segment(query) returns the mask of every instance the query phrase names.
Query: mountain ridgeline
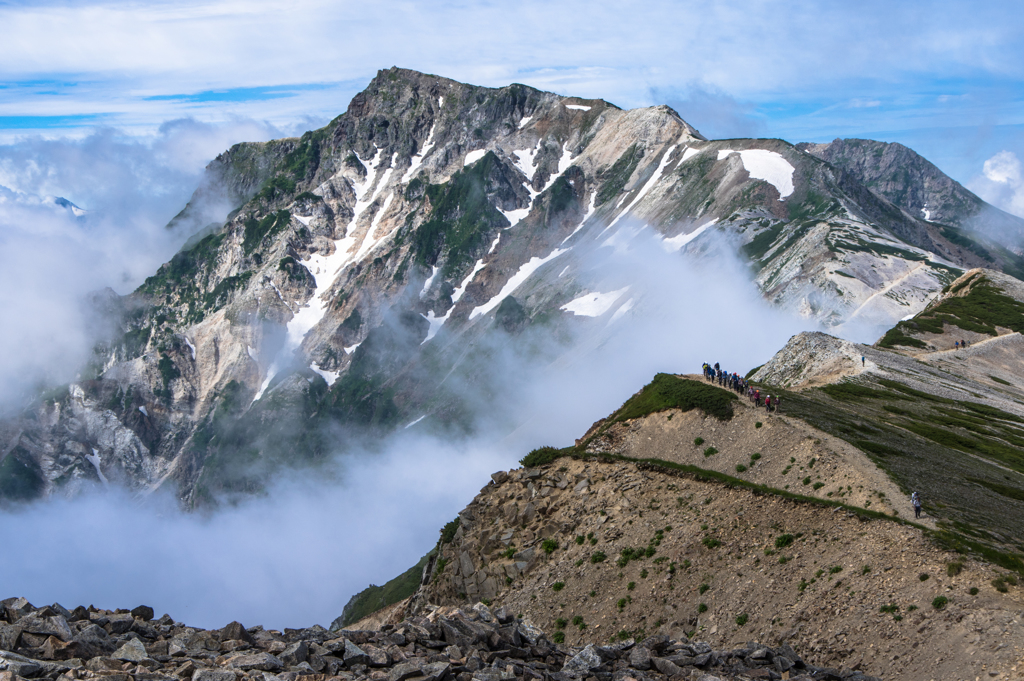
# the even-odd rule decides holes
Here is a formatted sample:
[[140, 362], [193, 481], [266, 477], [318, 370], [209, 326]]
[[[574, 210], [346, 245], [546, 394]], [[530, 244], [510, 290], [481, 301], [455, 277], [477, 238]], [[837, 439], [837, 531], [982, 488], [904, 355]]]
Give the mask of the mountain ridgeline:
[[[977, 266], [1019, 274], [1022, 258], [992, 240], [1020, 233], [1020, 221], [986, 205], [922, 159], [898, 145], [852, 141], [796, 146], [780, 140], [707, 140], [667, 106], [624, 111], [602, 100], [559, 96], [520, 85], [485, 89], [404, 69], [382, 70], [331, 124], [297, 138], [236, 145], [210, 163], [206, 181], [175, 221], [202, 214], [217, 186], [232, 209], [225, 223], [205, 228], [133, 293], [114, 301], [119, 333], [101, 342], [79, 381], [47, 393], [17, 417], [0, 424], [0, 498], [21, 501], [94, 484], [120, 484], [141, 492], [170, 487], [188, 509], [262, 491], [280, 466], [316, 468], [330, 454], [423, 418], [423, 427], [459, 434], [473, 430], [476, 409], [502, 391], [486, 371], [496, 348], [512, 346], [527, 333], [559, 339], [601, 317], [635, 315], [633, 294], [598, 287], [587, 255], [617, 231], [646, 224], [667, 251], [698, 253], [723, 242], [744, 260], [766, 300], [828, 326], [863, 322], [884, 329], [917, 312], [966, 270]], [[982, 229], [984, 215], [1000, 215], [997, 229]], [[578, 303], [596, 295], [606, 302], [597, 308]]]

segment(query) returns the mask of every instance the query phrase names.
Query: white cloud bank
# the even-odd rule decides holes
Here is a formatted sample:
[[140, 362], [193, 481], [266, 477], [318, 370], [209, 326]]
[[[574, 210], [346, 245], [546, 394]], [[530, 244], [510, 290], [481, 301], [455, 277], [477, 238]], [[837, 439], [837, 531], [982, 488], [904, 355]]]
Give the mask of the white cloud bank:
[[1024, 218], [1024, 166], [1019, 158], [1014, 152], [1002, 150], [984, 162], [981, 174], [969, 183], [968, 187], [986, 201], [1005, 211]]

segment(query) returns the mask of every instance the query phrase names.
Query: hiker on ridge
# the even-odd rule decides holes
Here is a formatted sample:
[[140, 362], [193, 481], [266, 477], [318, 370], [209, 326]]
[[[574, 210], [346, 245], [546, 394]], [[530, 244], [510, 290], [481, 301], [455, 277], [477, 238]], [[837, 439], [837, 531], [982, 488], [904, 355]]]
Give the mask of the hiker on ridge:
[[918, 519], [920, 518], [922, 507], [921, 500], [919, 495], [916, 491], [911, 494], [911, 501], [914, 508], [915, 514], [915, 518]]

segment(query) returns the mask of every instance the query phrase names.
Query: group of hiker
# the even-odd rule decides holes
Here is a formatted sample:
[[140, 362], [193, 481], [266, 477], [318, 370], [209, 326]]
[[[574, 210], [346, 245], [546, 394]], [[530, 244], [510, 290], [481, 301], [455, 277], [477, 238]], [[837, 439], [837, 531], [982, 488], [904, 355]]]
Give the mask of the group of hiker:
[[779, 409], [780, 399], [778, 395], [772, 396], [767, 394], [762, 397], [760, 389], [754, 387], [744, 378], [737, 373], [722, 370], [718, 362], [713, 365], [704, 362], [702, 369], [705, 379], [713, 383], [717, 382], [721, 386], [735, 391], [741, 395], [745, 395], [757, 408], [764, 407], [769, 414]]
[[963, 340], [960, 340], [955, 342], [955, 350], [964, 349], [967, 347], [967, 341]]

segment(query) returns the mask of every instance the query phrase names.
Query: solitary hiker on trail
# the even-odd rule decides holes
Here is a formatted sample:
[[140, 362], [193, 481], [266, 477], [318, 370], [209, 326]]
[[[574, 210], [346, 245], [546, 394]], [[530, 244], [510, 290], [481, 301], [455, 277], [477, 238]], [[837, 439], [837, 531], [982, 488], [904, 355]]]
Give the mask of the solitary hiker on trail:
[[865, 356], [862, 356], [862, 367], [866, 366], [865, 361]]
[[919, 494], [916, 491], [912, 493], [911, 500], [915, 513], [915, 518], [918, 519], [920, 518], [922, 508], [921, 501]]

